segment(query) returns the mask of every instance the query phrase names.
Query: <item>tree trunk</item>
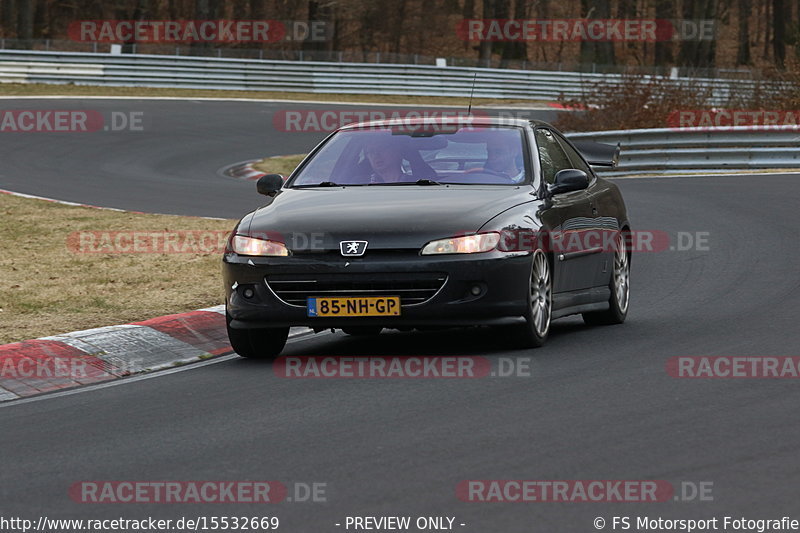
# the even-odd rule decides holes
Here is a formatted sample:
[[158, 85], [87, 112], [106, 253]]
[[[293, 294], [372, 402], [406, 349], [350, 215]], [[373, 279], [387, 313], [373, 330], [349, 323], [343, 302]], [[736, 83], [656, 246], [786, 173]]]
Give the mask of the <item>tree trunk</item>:
[[783, 0], [773, 0], [773, 48], [774, 60], [777, 67], [781, 69], [785, 68], [786, 46], [786, 12]]
[[[479, 54], [479, 58], [481, 66], [489, 67], [491, 64], [493, 49], [493, 42], [488, 40], [480, 42]], [[490, 19], [495, 18], [497, 5], [500, 0], [483, 0], [483, 19]]]
[[[619, 0], [616, 18], [619, 19], [637, 19], [637, 9], [636, 0]], [[628, 41], [625, 45], [626, 48], [630, 50], [635, 50], [638, 44], [634, 41]]]
[[265, 9], [264, 0], [250, 0], [250, 17], [254, 20], [263, 20], [265, 17]]
[[307, 22], [309, 25], [309, 33], [315, 28], [311, 25], [318, 21], [325, 22], [326, 41], [313, 41], [311, 33], [302, 45], [302, 50], [315, 51], [331, 50], [332, 42], [331, 38], [334, 30], [335, 23], [333, 9], [333, 4], [328, 0], [309, 0]]
[[[393, 51], [398, 54], [401, 52], [401, 44], [404, 33], [404, 25], [400, 23], [393, 25], [392, 29]], [[394, 5], [399, 4], [399, 11], [397, 21], [404, 21], [406, 18], [406, 0], [395, 0]]]
[[772, 6], [772, 3], [768, 1], [764, 1], [763, 4], [764, 8], [765, 36], [762, 58], [765, 60], [769, 59], [770, 41], [771, 43], [773, 25], [771, 23], [770, 7]]
[[[682, 41], [679, 55], [679, 63], [683, 66], [707, 68], [712, 68], [715, 66], [716, 44], [716, 38], [711, 40], [686, 40]], [[696, 21], [701, 20], [717, 19], [717, 0], [694, 0], [684, 2], [683, 7], [683, 18]]]
[[[592, 63], [598, 63], [604, 65], [610, 65], [615, 63], [614, 43], [609, 41], [591, 41], [583, 40], [580, 45], [580, 51], [581, 63], [587, 64]], [[610, 0], [581, 0], [582, 11], [581, 16], [586, 19], [607, 19], [611, 18]]]
[[[657, 41], [654, 46], [654, 62], [656, 66], [665, 66], [674, 63], [674, 49], [672, 41]], [[655, 9], [655, 18], [658, 20], [676, 20], [675, 2], [672, 0], [656, 0]]]
[[[33, 38], [34, 4], [34, 0], [19, 0], [17, 6], [17, 38], [26, 41], [31, 41]], [[22, 44], [21, 48], [30, 48], [32, 43], [28, 42]]]
[[[462, 13], [464, 20], [470, 20], [474, 18], [475, 8], [475, 0], [465, 0]], [[470, 43], [468, 40], [464, 40], [464, 50], [466, 51], [470, 48]]]
[[[509, 60], [528, 61], [527, 44], [524, 40], [516, 40], [518, 41], [505, 42], [503, 48], [502, 57], [503, 63]], [[528, 4], [527, 0], [515, 0], [513, 17], [514, 19], [523, 20], [528, 18]]]
[[[209, 20], [213, 18], [213, 13], [215, 0], [197, 0], [195, 4], [194, 19], [197, 20]], [[195, 55], [202, 56], [207, 55], [206, 50], [211, 47], [211, 43], [205, 42], [192, 42], [190, 45], [190, 55]]]
[[16, 27], [15, 20], [15, 0], [4, 0], [2, 4], [2, 14], [3, 36], [6, 37], [10, 37], [14, 28]]
[[739, 38], [736, 65], [751, 65], [752, 61], [751, 54], [750, 45], [749, 22], [751, 6], [751, 0], [738, 0], [738, 28]]

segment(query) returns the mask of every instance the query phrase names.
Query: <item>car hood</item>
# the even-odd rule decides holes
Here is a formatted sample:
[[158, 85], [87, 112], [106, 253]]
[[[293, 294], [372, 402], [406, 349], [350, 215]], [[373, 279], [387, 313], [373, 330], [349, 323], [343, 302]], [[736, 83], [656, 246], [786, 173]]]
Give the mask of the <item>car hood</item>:
[[297, 189], [284, 189], [266, 206], [259, 209], [249, 218], [249, 234], [263, 233], [274, 239], [284, 241], [290, 249], [338, 250], [340, 240], [367, 240], [371, 249], [417, 249], [432, 240], [476, 231], [489, 220], [507, 209], [534, 200], [529, 186], [392, 186]]

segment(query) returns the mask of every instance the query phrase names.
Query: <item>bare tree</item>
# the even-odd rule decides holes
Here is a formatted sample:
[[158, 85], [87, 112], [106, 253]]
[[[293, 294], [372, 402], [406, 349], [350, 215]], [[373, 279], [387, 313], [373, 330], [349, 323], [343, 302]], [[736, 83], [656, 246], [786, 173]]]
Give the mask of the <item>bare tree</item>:
[[[34, 0], [18, 0], [17, 7], [17, 38], [28, 41], [33, 40], [33, 32], [34, 10], [35, 7]], [[23, 46], [28, 47], [28, 42]]]
[[[615, 59], [614, 46], [613, 42], [603, 41], [594, 41], [582, 40], [580, 47], [580, 59], [581, 63], [596, 63], [609, 65], [615, 63]], [[609, 0], [581, 0], [582, 17], [589, 19], [607, 19], [611, 18], [611, 9]]]
[[[708, 40], [682, 40], [679, 55], [679, 62], [681, 66], [712, 68], [715, 66], [716, 58], [716, 39]], [[718, 0], [692, 0], [683, 2], [683, 18], [689, 20], [704, 20], [717, 19]]]
[[781, 69], [785, 68], [786, 48], [786, 6], [783, 0], [772, 0], [773, 12], [773, 40], [772, 38], [774, 59], [776, 66]]
[[324, 23], [328, 39], [322, 42], [314, 41], [311, 35], [304, 41], [302, 46], [304, 50], [332, 50], [332, 46], [333, 42], [330, 38], [336, 27], [334, 5], [331, 0], [309, 0], [307, 20], [310, 29], [316, 20]]
[[[509, 60], [527, 61], [528, 57], [526, 41], [516, 40], [503, 43], [501, 58], [501, 66], [507, 64]], [[528, 11], [529, 3], [525, 0], [515, 0], [513, 17], [516, 19], [527, 19], [529, 15]], [[505, 13], [500, 13], [504, 19], [509, 14]]]
[[736, 65], [749, 65], [752, 63], [750, 46], [749, 22], [751, 6], [752, 8], [751, 0], [738, 0], [738, 33], [739, 31]]
[[15, 20], [15, 0], [3, 0], [2, 5], [2, 14], [3, 36], [10, 36], [12, 31], [16, 27]]
[[[654, 62], [656, 66], [662, 66], [670, 64], [674, 62], [673, 42], [669, 41], [656, 41], [654, 48]], [[655, 18], [658, 20], [673, 20], [677, 18], [675, 4], [674, 0], [656, 0], [655, 5]]]
[[[488, 40], [480, 42], [479, 55], [479, 59], [482, 66], [491, 66], [491, 62], [493, 50], [493, 42]], [[501, 0], [483, 0], [483, 19], [491, 19], [496, 18], [497, 9], [501, 2]]]

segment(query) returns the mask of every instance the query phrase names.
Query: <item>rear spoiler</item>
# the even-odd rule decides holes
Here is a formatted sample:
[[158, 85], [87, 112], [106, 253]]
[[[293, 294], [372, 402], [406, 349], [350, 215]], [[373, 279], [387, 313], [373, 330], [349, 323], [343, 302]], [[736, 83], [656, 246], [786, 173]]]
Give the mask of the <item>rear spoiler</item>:
[[573, 144], [590, 165], [597, 166], [616, 167], [619, 160], [620, 148], [620, 144], [613, 145], [589, 141], [572, 141]]

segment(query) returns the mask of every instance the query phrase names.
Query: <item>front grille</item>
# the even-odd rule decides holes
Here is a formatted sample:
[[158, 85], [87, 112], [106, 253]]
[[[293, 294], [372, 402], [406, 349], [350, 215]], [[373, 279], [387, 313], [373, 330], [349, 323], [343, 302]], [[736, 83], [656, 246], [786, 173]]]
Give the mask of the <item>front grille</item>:
[[446, 273], [383, 273], [379, 274], [366, 273], [362, 274], [317, 274], [312, 277], [307, 274], [299, 275], [284, 274], [267, 276], [265, 280], [270, 289], [283, 301], [290, 305], [305, 307], [307, 297], [360, 296], [400, 296], [401, 306], [421, 304], [429, 300], [439, 291], [446, 281], [447, 277]]

